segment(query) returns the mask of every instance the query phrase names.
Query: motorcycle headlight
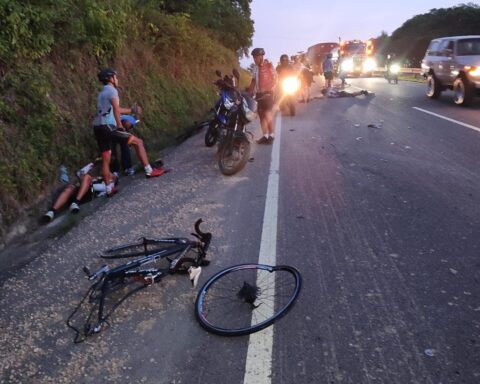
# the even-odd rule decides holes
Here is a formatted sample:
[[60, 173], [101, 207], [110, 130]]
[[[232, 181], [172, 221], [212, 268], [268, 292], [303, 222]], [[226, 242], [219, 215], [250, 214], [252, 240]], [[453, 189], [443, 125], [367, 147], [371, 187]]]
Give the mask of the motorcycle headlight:
[[394, 74], [398, 74], [400, 71], [400, 65], [398, 64], [392, 64], [390, 68], [390, 72]]
[[225, 98], [224, 104], [223, 104], [226, 109], [229, 110], [234, 106], [234, 102], [228, 98]]
[[476, 77], [480, 76], [480, 67], [472, 67], [471, 69], [470, 67], [469, 74], [472, 76]]
[[342, 72], [343, 71], [348, 72], [353, 71], [354, 65], [354, 63], [352, 59], [348, 59], [344, 61], [343, 61], [341, 65]]
[[300, 83], [297, 77], [286, 77], [282, 82], [282, 87], [283, 93], [287, 95], [291, 95], [297, 92], [300, 87]]
[[366, 59], [363, 65], [363, 68], [365, 72], [370, 72], [376, 69], [377, 65], [375, 60], [373, 58], [370, 58]]

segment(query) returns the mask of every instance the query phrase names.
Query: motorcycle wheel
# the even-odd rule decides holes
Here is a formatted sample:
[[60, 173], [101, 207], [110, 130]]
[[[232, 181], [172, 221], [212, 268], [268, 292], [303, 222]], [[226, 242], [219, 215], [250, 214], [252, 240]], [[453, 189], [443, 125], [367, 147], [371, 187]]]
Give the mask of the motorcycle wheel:
[[210, 147], [214, 146], [218, 139], [218, 123], [212, 121], [209, 125], [207, 130], [205, 134], [205, 146]]
[[295, 104], [292, 102], [291, 101], [289, 108], [290, 112], [290, 116], [295, 116], [296, 112]]
[[220, 170], [222, 174], [229, 176], [234, 174], [241, 170], [246, 164], [249, 158], [250, 154], [250, 143], [246, 137], [235, 137], [231, 139], [233, 140], [227, 142], [222, 145], [219, 152], [219, 156], [218, 165]]

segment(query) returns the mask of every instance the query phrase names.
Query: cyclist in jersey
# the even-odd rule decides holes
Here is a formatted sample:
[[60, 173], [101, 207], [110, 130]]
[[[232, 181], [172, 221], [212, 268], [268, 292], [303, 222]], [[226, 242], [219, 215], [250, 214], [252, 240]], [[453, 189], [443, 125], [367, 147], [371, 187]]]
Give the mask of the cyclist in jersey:
[[257, 103], [257, 112], [259, 116], [263, 135], [257, 142], [259, 144], [272, 144], [275, 136], [272, 111], [274, 104], [273, 94], [276, 83], [276, 73], [272, 63], [264, 59], [265, 52], [263, 48], [255, 48], [251, 53], [254, 59], [253, 76], [251, 83], [248, 89], [251, 94], [255, 91]]
[[122, 126], [120, 114], [136, 114], [140, 112], [140, 108], [134, 105], [132, 108], [124, 108], [120, 107], [118, 91], [117, 92], [118, 83], [117, 72], [109, 67], [100, 71], [98, 75], [99, 81], [103, 83], [104, 87], [98, 96], [97, 103], [97, 114], [93, 122], [94, 128], [94, 133], [103, 159], [102, 166], [102, 172], [104, 181], [107, 187], [107, 195], [111, 195], [114, 185], [109, 167], [111, 156], [112, 142], [125, 143], [133, 146], [139, 159], [143, 164], [146, 176], [148, 178], [161, 176], [164, 172], [164, 168], [152, 168], [148, 160], [143, 141], [135, 136], [123, 130], [117, 128]]

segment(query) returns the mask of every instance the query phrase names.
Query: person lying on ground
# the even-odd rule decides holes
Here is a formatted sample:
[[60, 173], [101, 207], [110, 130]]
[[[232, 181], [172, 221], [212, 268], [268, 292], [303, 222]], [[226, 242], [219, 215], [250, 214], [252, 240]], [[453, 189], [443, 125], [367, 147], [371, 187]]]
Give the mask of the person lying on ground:
[[[90, 163], [85, 166], [76, 173], [76, 182], [67, 184], [58, 189], [54, 195], [53, 202], [46, 213], [42, 217], [43, 222], [49, 222], [53, 220], [57, 212], [69, 203], [69, 211], [74, 214], [80, 212], [80, 204], [86, 202], [91, 201], [94, 197], [105, 196], [107, 192], [107, 188], [101, 176], [99, 176], [101, 158], [97, 158], [94, 163]], [[115, 185], [118, 183], [118, 175], [114, 172], [111, 176]], [[116, 193], [116, 187], [113, 191]]]
[[370, 94], [367, 90], [363, 90], [355, 92], [348, 92], [343, 90], [339, 90], [334, 88], [322, 88], [321, 93], [326, 97], [333, 98], [350, 97], [354, 97], [362, 95], [368, 96], [373, 94], [371, 92]]

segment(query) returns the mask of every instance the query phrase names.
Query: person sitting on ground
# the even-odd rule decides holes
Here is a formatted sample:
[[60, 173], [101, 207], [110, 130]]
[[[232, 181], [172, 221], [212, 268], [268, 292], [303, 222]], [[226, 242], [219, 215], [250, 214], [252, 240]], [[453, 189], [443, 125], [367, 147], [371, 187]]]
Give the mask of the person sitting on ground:
[[[119, 145], [121, 154], [120, 158], [121, 168], [126, 176], [132, 176], [135, 174], [135, 170], [132, 165], [132, 162], [129, 145], [126, 143], [114, 143], [112, 150], [114, 155], [117, 153], [117, 144]], [[123, 130], [131, 134], [132, 128], [140, 121], [137, 118], [131, 115], [121, 115], [120, 117], [122, 125]], [[111, 169], [118, 172], [120, 171], [120, 167], [118, 163], [118, 156], [111, 156], [115, 159], [111, 165]]]
[[[55, 194], [56, 195], [52, 204], [42, 218], [44, 222], [49, 222], [53, 220], [57, 212], [70, 202], [69, 211], [74, 214], [78, 213], [80, 210], [80, 204], [91, 200], [95, 197], [106, 195], [107, 191], [106, 185], [103, 181], [101, 176], [96, 176], [99, 172], [99, 165], [101, 162], [101, 158], [97, 158], [94, 163], [90, 163], [83, 167], [83, 168], [76, 172], [77, 179], [75, 183], [69, 183], [60, 188]], [[113, 173], [112, 176], [115, 186], [118, 182], [118, 177], [116, 173]]]
[[347, 92], [343, 90], [339, 90], [332, 88], [323, 88], [321, 91], [322, 94], [327, 97], [332, 98], [350, 97], [354, 97], [362, 95], [369, 96], [367, 95], [372, 95], [372, 93], [370, 93], [366, 90], [362, 90], [357, 92]]
[[161, 176], [164, 172], [164, 168], [152, 168], [149, 162], [144, 145], [143, 141], [137, 137], [129, 133], [117, 128], [122, 126], [120, 116], [122, 113], [137, 114], [141, 112], [141, 108], [134, 104], [131, 108], [124, 108], [120, 107], [118, 91], [117, 92], [118, 84], [117, 72], [113, 69], [108, 68], [101, 70], [98, 74], [98, 80], [104, 84], [104, 86], [97, 99], [97, 115], [94, 120], [93, 124], [94, 132], [103, 159], [102, 166], [102, 171], [105, 183], [107, 187], [107, 195], [110, 196], [114, 187], [114, 183], [110, 176], [110, 166], [112, 143], [114, 142], [125, 143], [133, 146], [139, 159], [143, 164], [146, 176], [148, 178]]

